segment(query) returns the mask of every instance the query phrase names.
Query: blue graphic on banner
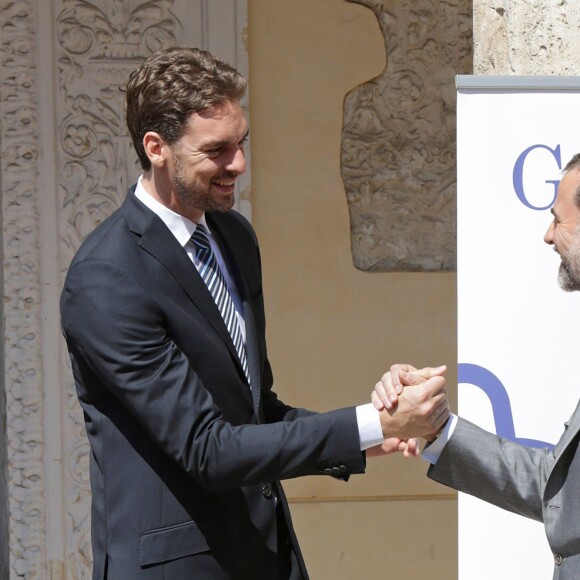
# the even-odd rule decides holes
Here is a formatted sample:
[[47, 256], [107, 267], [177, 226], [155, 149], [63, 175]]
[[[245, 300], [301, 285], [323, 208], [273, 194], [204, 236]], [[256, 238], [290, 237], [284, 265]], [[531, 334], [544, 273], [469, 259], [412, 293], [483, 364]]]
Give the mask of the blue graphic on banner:
[[458, 382], [471, 384], [478, 387], [484, 391], [490, 401], [493, 413], [496, 432], [497, 435], [515, 442], [526, 446], [553, 449], [555, 446], [549, 443], [537, 440], [521, 438], [516, 438], [510, 400], [507, 391], [499, 379], [490, 371], [480, 366], [466, 363], [462, 363], [458, 365]]
[[528, 156], [531, 152], [540, 149], [549, 151], [556, 162], [559, 170], [562, 169], [560, 145], [558, 145], [553, 149], [546, 145], [540, 144], [535, 144], [524, 150], [518, 157], [514, 165], [513, 172], [513, 186], [518, 199], [528, 208], [539, 211], [551, 208], [555, 201], [557, 193], [557, 189], [559, 184], [559, 180], [546, 180], [545, 183], [553, 185], [554, 190], [549, 204], [545, 206], [535, 206], [529, 201], [525, 193], [523, 182], [524, 166]]

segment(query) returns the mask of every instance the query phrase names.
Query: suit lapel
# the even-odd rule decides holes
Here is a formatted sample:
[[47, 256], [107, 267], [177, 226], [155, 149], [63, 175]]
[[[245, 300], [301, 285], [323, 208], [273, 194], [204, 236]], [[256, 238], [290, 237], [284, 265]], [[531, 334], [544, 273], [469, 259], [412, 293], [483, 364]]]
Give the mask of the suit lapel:
[[558, 455], [556, 459], [557, 460], [561, 457], [563, 453], [576, 437], [580, 431], [580, 400], [572, 416], [566, 425], [566, 429], [557, 445], [558, 451]]
[[199, 274], [184, 250], [159, 217], [152, 212], [136, 199], [131, 189], [122, 209], [132, 231], [140, 235], [139, 246], [160, 262], [180, 285], [191, 300], [212, 326], [227, 346], [241, 368], [235, 348], [224, 321], [211, 295]]
[[555, 460], [550, 472], [549, 479], [556, 474], [560, 472], [558, 468], [559, 462], [570, 455], [566, 452], [573, 442], [577, 442], [577, 438], [580, 431], [580, 400], [577, 407], [569, 421], [566, 424], [566, 428], [554, 451], [555, 455]]
[[261, 418], [261, 381], [258, 342], [256, 332], [256, 328], [252, 309], [249, 302], [244, 300], [243, 302], [244, 314], [244, 318], [246, 325], [246, 351], [250, 373], [250, 378], [254, 411], [257, 418]]

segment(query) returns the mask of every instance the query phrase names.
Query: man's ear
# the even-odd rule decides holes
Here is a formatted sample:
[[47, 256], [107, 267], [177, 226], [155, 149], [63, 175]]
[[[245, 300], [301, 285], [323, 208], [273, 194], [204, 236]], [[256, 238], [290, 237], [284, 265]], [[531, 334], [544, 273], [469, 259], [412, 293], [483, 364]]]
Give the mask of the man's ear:
[[170, 149], [168, 145], [158, 133], [150, 131], [143, 136], [143, 145], [145, 152], [151, 163], [152, 167], [159, 168], [163, 167], [166, 163]]

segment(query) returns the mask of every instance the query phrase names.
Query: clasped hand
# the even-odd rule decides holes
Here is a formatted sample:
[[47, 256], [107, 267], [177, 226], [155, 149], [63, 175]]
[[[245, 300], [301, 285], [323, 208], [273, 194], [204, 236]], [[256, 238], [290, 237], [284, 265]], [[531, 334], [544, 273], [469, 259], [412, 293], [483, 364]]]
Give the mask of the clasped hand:
[[416, 437], [421, 437], [431, 441], [448, 419], [450, 413], [445, 386], [445, 366], [434, 368], [428, 367], [419, 369], [407, 364], [398, 364], [391, 366], [390, 371], [383, 375], [371, 395], [372, 403], [379, 412], [381, 425], [385, 439], [383, 445], [368, 451], [368, 455], [382, 455], [399, 451], [403, 453], [405, 457], [418, 455], [419, 449]]

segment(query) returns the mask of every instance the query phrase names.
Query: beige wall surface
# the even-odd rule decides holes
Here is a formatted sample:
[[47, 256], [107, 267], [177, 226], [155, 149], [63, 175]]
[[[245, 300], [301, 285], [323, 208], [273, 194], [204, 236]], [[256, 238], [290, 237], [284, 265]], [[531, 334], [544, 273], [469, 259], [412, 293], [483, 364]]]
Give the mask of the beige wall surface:
[[[275, 389], [285, 402], [321, 411], [367, 402], [373, 385], [392, 362], [409, 362], [419, 365], [449, 364], [448, 383], [454, 403], [456, 379], [456, 278], [454, 273], [367, 273], [356, 270], [351, 257], [348, 209], [339, 166], [344, 96], [349, 90], [381, 73], [386, 63], [384, 40], [371, 10], [342, 0], [249, 0], [250, 112], [252, 139], [252, 211], [262, 250], [269, 353], [275, 375]], [[354, 477], [346, 484], [327, 478], [303, 478], [284, 485], [292, 502], [294, 519], [313, 578], [352, 578], [355, 569], [365, 578], [424, 578], [451, 578], [456, 577], [456, 503], [453, 493], [425, 478], [426, 465], [421, 461], [406, 461], [399, 457], [369, 460], [367, 475]], [[412, 554], [401, 538], [420, 544], [422, 548]], [[382, 570], [384, 564], [391, 565], [391, 574]]]
[[444, 501], [374, 501], [354, 504], [342, 503], [321, 503], [293, 504], [291, 508], [311, 580], [337, 579], [342, 580], [451, 580], [457, 577], [456, 554], [457, 548], [455, 499]]

